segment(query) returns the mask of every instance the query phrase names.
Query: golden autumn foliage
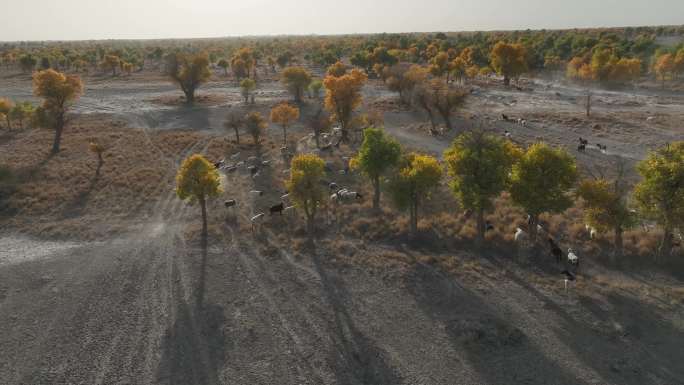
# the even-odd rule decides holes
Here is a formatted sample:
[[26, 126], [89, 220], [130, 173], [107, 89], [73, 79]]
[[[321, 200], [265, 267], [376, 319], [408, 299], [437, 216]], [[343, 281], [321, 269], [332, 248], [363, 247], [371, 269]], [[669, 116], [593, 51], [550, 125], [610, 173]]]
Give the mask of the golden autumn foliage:
[[675, 66], [675, 56], [669, 53], [667, 53], [658, 57], [653, 67], [654, 72], [657, 78], [662, 81], [664, 87], [665, 80], [674, 78]]
[[0, 98], [0, 113], [4, 118], [6, 121], [7, 128], [9, 129], [13, 128], [11, 126], [10, 113], [13, 109], [14, 107], [14, 103], [10, 100], [6, 98]]
[[337, 61], [337, 62], [329, 67], [328, 68], [326, 74], [330, 76], [339, 77], [345, 75], [347, 72], [347, 66], [343, 63], [341, 61]]
[[299, 119], [300, 113], [298, 108], [287, 103], [281, 103], [272, 109], [270, 115], [271, 122], [281, 125], [283, 129], [283, 144], [286, 145], [287, 143], [287, 128], [295, 121]]
[[291, 162], [290, 173], [290, 178], [286, 182], [286, 186], [295, 204], [304, 211], [307, 219], [307, 228], [309, 236], [313, 237], [315, 216], [318, 210], [324, 202], [325, 195], [325, 191], [321, 182], [325, 176], [324, 161], [316, 155], [310, 154], [301, 154], [294, 157]]
[[282, 74], [281, 81], [289, 91], [293, 94], [296, 103], [301, 102], [304, 91], [312, 83], [312, 76], [307, 70], [301, 67], [288, 67], [283, 70]]
[[520, 44], [510, 44], [500, 41], [493, 48], [490, 55], [491, 63], [492, 68], [500, 75], [504, 76], [504, 84], [509, 86], [511, 78], [517, 78], [528, 70], [528, 65], [526, 60], [527, 52], [524, 46]]
[[59, 152], [62, 132], [67, 120], [67, 113], [72, 103], [79, 98], [83, 91], [83, 84], [78, 76], [64, 74], [51, 69], [37, 72], [33, 75], [33, 87], [34, 95], [43, 99], [43, 101], [40, 111], [40, 116], [41, 124], [55, 130], [55, 137], [53, 143], [52, 152], [55, 153]]
[[202, 234], [206, 235], [207, 229], [206, 199], [217, 196], [222, 192], [220, 186], [220, 177], [218, 171], [203, 155], [195, 154], [185, 159], [181, 165], [176, 177], [176, 193], [180, 199], [192, 202], [199, 202], [201, 207], [203, 227], [202, 228]]
[[607, 83], [622, 83], [637, 80], [641, 75], [641, 71], [642, 63], [640, 59], [634, 58], [619, 58], [609, 50], [597, 50], [590, 58], [586, 57], [574, 57], [567, 65], [566, 76], [570, 79], [581, 81], [595, 81]]
[[102, 68], [106, 70], [112, 71], [112, 76], [116, 76], [116, 72], [117, 68], [119, 68], [121, 60], [118, 56], [112, 55], [105, 55], [105, 56], [101, 64]]
[[194, 103], [196, 89], [210, 78], [211, 74], [209, 67], [209, 60], [207, 55], [203, 53], [193, 54], [176, 53], [167, 56], [167, 75], [180, 87], [184, 94], [188, 104]]
[[361, 104], [362, 100], [361, 90], [367, 79], [367, 75], [362, 71], [354, 68], [351, 72], [340, 77], [328, 76], [324, 79], [324, 85], [326, 89], [325, 107], [334, 117], [339, 123], [342, 130], [342, 136], [345, 141], [348, 136], [347, 132], [352, 116], [353, 111]]

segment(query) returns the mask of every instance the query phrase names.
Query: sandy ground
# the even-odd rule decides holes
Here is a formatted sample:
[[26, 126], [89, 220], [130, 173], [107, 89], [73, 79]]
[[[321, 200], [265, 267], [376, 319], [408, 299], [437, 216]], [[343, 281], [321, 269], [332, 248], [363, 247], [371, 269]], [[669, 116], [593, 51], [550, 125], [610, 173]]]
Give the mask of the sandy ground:
[[[581, 278], [567, 294], [554, 269], [533, 253], [530, 260], [494, 250], [479, 258], [463, 250], [436, 251], [395, 242], [370, 242], [328, 229], [313, 250], [301, 247], [301, 220], [274, 216], [256, 237], [250, 234], [248, 218], [271, 203], [283, 190], [277, 182], [285, 165], [277, 160], [275, 146], [266, 147], [264, 157], [275, 160], [271, 173], [253, 181], [245, 172], [224, 175], [225, 197], [240, 201], [236, 211], [227, 213], [218, 200], [210, 206], [212, 230], [206, 247], [196, 239], [198, 210], [179, 201], [170, 188], [170, 178], [155, 179], [161, 193], [147, 201], [142, 219], [132, 213], [127, 231], [80, 242], [77, 234], [65, 241], [45, 240], [5, 226], [0, 238], [0, 384], [656, 384], [684, 384], [684, 294], [681, 281], [667, 274], [615, 272], [592, 262], [583, 267]], [[581, 118], [580, 89], [537, 84], [531, 93], [477, 87], [455, 131], [473, 121], [468, 115], [489, 116], [493, 129], [511, 128], [515, 139], [525, 143], [539, 137], [572, 148], [579, 135], [608, 144], [609, 152], [634, 160], [642, 158], [646, 149], [682, 137], [680, 123], [684, 100], [676, 95], [663, 97], [639, 92], [595, 91], [596, 103], [592, 120]], [[225, 96], [191, 109], [160, 103], [175, 90], [161, 81], [100, 81], [91, 83], [75, 110], [82, 115], [104, 113], [125, 121], [131, 130], [149, 132], [189, 128], [202, 133], [160, 169], [172, 175], [179, 160], [188, 153], [207, 151], [211, 137], [225, 134], [221, 123], [226, 113], [240, 104], [237, 90], [227, 81], [214, 81], [200, 92]], [[385, 110], [386, 128], [408, 146], [440, 154], [456, 131], [439, 138], [426, 135], [424, 116], [398, 108]], [[276, 82], [262, 82], [257, 109], [264, 111], [286, 96]], [[27, 98], [28, 79], [13, 77], [0, 80], [4, 96]], [[373, 83], [367, 88], [368, 104], [397, 97]], [[494, 121], [502, 112], [531, 121], [527, 127]], [[249, 189], [265, 189], [269, 193], [255, 202], [248, 195]], [[294, 138], [304, 134], [300, 124], [291, 130]], [[603, 154], [590, 152], [580, 157], [600, 159]], [[591, 127], [597, 122], [608, 128], [596, 133]], [[105, 224], [115, 218], [100, 218]]]

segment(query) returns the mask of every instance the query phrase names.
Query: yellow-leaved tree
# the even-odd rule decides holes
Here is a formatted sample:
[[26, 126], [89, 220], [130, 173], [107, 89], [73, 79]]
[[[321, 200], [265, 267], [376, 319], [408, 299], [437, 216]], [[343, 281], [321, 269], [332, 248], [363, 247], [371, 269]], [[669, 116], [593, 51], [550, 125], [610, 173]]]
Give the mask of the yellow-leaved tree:
[[527, 54], [525, 47], [521, 44], [511, 44], [501, 41], [500, 40], [493, 48], [490, 55], [491, 67], [500, 75], [504, 77], [504, 84], [508, 87], [511, 78], [516, 78], [528, 71], [528, 66], [526, 58]]
[[410, 232], [411, 236], [417, 235], [418, 212], [420, 204], [424, 199], [428, 198], [431, 191], [438, 186], [442, 176], [443, 170], [437, 159], [431, 156], [414, 153], [410, 153], [403, 156], [399, 163], [398, 172], [390, 179], [389, 190], [395, 204], [402, 210], [408, 209], [410, 214]]
[[338, 122], [342, 131], [342, 140], [348, 140], [348, 131], [352, 117], [353, 111], [361, 104], [362, 100], [361, 90], [367, 80], [367, 76], [362, 70], [354, 69], [347, 74], [339, 77], [327, 75], [323, 82], [326, 89], [325, 107], [334, 117]]
[[298, 108], [287, 103], [281, 103], [272, 109], [270, 115], [271, 122], [281, 125], [283, 132], [283, 145], [286, 146], [287, 144], [287, 130], [289, 126], [299, 118], [300, 112]]
[[186, 103], [190, 104], [194, 103], [196, 89], [210, 78], [211, 74], [209, 67], [209, 59], [207, 55], [202, 53], [196, 54], [175, 53], [167, 56], [166, 70], [169, 77], [180, 87], [184, 94], [186, 99]]
[[209, 198], [216, 197], [221, 193], [219, 173], [212, 163], [207, 160], [203, 155], [195, 154], [185, 159], [181, 165], [176, 177], [176, 192], [179, 198], [191, 202], [189, 203], [199, 202], [201, 208], [202, 220], [202, 235], [206, 237], [207, 231], [207, 220], [206, 203]]
[[307, 231], [310, 238], [313, 238], [315, 227], [315, 216], [324, 201], [325, 193], [322, 182], [325, 175], [324, 162], [320, 157], [312, 154], [300, 154], [293, 158], [291, 162], [290, 173], [290, 178], [286, 183], [289, 193], [296, 205], [304, 211], [307, 221]]
[[312, 81], [312, 76], [307, 70], [301, 67], [288, 67], [283, 70], [281, 80], [290, 93], [292, 93], [294, 97], [294, 101], [297, 103], [301, 102], [303, 94]]
[[34, 95], [43, 99], [42, 105], [36, 112], [39, 125], [56, 130], [52, 148], [52, 153], [54, 154], [60, 151], [61, 136], [68, 117], [67, 114], [71, 104], [83, 93], [83, 84], [78, 76], [64, 74], [51, 69], [37, 72], [33, 75], [33, 85]]

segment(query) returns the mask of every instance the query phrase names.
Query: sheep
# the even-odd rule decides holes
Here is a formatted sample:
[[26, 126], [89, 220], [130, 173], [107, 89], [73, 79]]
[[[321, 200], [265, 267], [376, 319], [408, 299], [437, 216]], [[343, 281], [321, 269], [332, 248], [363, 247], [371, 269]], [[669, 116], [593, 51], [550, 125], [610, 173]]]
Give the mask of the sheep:
[[294, 214], [296, 211], [296, 206], [288, 206], [283, 209], [283, 213], [287, 215], [294, 215]]
[[585, 146], [589, 144], [589, 141], [588, 140], [581, 137], [579, 137], [579, 142], [580, 144]]
[[248, 166], [247, 169], [250, 173], [252, 177], [253, 176], [259, 172], [259, 168], [255, 166]]
[[224, 202], [224, 204], [226, 208], [235, 207], [237, 203], [236, 200], [232, 199]]
[[240, 152], [237, 153], [230, 156], [230, 159], [234, 161], [238, 159], [240, 156]]
[[244, 161], [241, 161], [235, 164], [236, 169], [238, 167], [242, 167], [245, 163]]
[[606, 154], [607, 150], [607, 146], [605, 145], [600, 144], [596, 144], [596, 147], [604, 154]]
[[258, 158], [255, 156], [251, 156], [247, 158], [247, 162], [253, 163], [257, 161]]
[[261, 164], [262, 166], [267, 167], [270, 165], [270, 161], [268, 160], [264, 160], [266, 161], [262, 161]]
[[504, 121], [508, 121], [510, 120], [508, 116], [507, 115], [502, 113], [502, 120]]
[[338, 191], [338, 187], [337, 183], [333, 182], [331, 182], [328, 184], [329, 190], [334, 191]]
[[286, 169], [282, 171], [283, 175], [289, 175], [291, 170], [290, 169]]
[[286, 194], [281, 195], [281, 197], [280, 197], [282, 201], [284, 201], [288, 199], [289, 199], [290, 194], [288, 193], [284, 193]]
[[567, 258], [568, 258], [568, 262], [572, 265], [579, 267], [579, 260], [578, 256], [574, 253], [572, 248], [569, 248]]
[[227, 166], [229, 167], [225, 167], [224, 169], [227, 173], [231, 173], [236, 171], [237, 169], [237, 167], [235, 166]]
[[272, 215], [275, 213], [280, 213], [278, 214], [282, 215], [284, 209], [284, 205], [281, 201], [281, 203], [274, 205], [269, 208], [270, 215]]
[[363, 195], [360, 193], [353, 191], [347, 191], [342, 193], [343, 198], [347, 199], [354, 199], [358, 200], [363, 199]]
[[518, 227], [516, 230], [514, 237], [515, 242], [519, 243], [522, 242], [526, 241], [528, 236], [526, 232], [520, 228]]
[[252, 232], [254, 233], [257, 227], [261, 225], [261, 224], [265, 219], [265, 215], [264, 213], [260, 213], [250, 218]]
[[495, 229], [494, 227], [488, 219], [485, 223], [485, 231], [493, 231]]
[[250, 195], [254, 197], [259, 197], [263, 196], [264, 192], [262, 191], [257, 190], [253, 190], [249, 192]]
[[214, 162], [213, 165], [215, 169], [221, 169], [225, 162], [225, 159], [223, 159], [217, 162]]
[[578, 145], [577, 150], [579, 152], [585, 152], [586, 148], [586, 145], [582, 143], [583, 144]]
[[596, 229], [593, 227], [587, 224], [585, 224], [585, 228], [588, 234], [589, 234], [589, 238], [590, 240], [594, 240], [596, 237], [598, 233]]
[[504, 137], [508, 139], [510, 139], [512, 134], [507, 130], [505, 130], [504, 133]]
[[559, 263], [562, 261], [562, 251], [560, 248], [553, 239], [553, 238], [549, 237], [548, 240], [549, 245], [551, 249], [551, 254], [556, 258], [556, 262]]
[[564, 285], [565, 291], [567, 294], [568, 287], [568, 283], [571, 282], [575, 281], [576, 279], [575, 275], [573, 274], [567, 270], [564, 270], [560, 273], [563, 275], [564, 281]]

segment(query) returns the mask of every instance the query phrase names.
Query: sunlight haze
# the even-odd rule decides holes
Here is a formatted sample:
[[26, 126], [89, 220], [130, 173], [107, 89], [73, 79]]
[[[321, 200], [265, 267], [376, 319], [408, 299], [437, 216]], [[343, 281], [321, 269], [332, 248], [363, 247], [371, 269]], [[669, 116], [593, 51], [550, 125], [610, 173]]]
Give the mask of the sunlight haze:
[[616, 0], [598, 1], [594, 0], [560, 1], [531, 0], [514, 2], [504, 0], [478, 1], [473, 0], [375, 1], [348, 0], [343, 7], [340, 2], [325, 0], [280, 1], [276, 0], [231, 1], [213, 0], [121, 0], [117, 1], [79, 0], [52, 1], [39, 0], [30, 2], [13, 2], [0, 13], [0, 41], [27, 40], [63, 40], [214, 37], [248, 35], [305, 34], [329, 34], [517, 29], [550, 29], [644, 25], [670, 25], [684, 23], [684, 1], [678, 0]]

